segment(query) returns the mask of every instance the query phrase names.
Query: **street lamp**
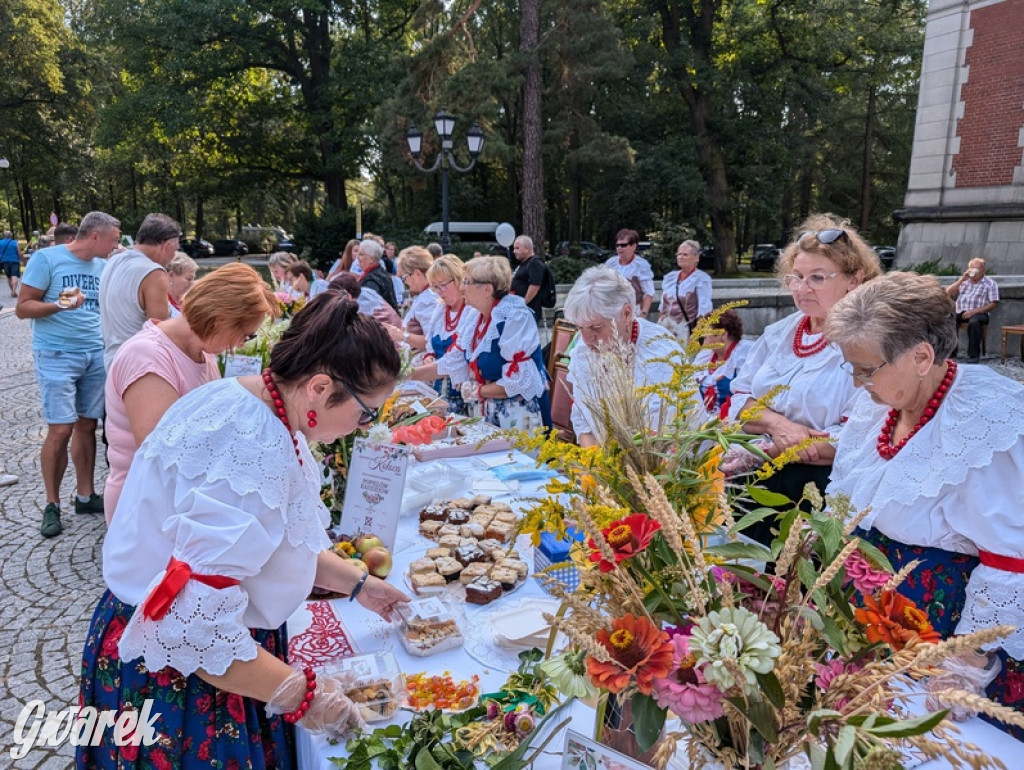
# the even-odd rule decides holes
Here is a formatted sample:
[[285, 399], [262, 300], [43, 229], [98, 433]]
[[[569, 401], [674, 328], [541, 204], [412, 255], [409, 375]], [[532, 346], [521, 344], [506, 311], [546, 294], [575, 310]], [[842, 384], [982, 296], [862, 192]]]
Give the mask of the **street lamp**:
[[6, 173], [10, 167], [10, 161], [5, 157], [0, 157], [0, 171], [4, 172], [3, 188], [4, 192], [4, 200], [7, 216], [8, 226], [10, 230], [14, 231], [13, 221], [9, 204], [9, 199], [7, 193], [7, 175]]
[[429, 168], [420, 163], [423, 134], [415, 125], [407, 131], [406, 140], [415, 167], [425, 173], [433, 173], [440, 168], [442, 181], [442, 228], [441, 245], [445, 252], [450, 251], [451, 241], [449, 230], [449, 186], [448, 171], [449, 167], [463, 173], [470, 171], [482, 151], [485, 139], [484, 134], [478, 124], [474, 123], [467, 133], [466, 139], [471, 160], [465, 168], [458, 165], [452, 152], [454, 143], [453, 136], [457, 119], [441, 108], [433, 119], [435, 129], [441, 141], [441, 148], [433, 164]]

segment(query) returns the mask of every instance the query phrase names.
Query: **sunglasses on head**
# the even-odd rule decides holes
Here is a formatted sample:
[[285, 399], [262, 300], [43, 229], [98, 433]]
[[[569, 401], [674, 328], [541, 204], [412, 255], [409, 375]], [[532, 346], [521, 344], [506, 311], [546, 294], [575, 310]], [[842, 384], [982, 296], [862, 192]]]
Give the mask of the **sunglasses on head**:
[[798, 243], [808, 236], [814, 236], [821, 244], [826, 245], [831, 244], [839, 240], [849, 240], [849, 235], [843, 228], [829, 228], [816, 231], [805, 231], [799, 234], [797, 238]]
[[362, 412], [357, 421], [358, 426], [365, 426], [374, 422], [378, 419], [380, 410], [379, 408], [369, 408], [350, 387], [343, 380], [338, 380], [340, 383], [361, 408]]

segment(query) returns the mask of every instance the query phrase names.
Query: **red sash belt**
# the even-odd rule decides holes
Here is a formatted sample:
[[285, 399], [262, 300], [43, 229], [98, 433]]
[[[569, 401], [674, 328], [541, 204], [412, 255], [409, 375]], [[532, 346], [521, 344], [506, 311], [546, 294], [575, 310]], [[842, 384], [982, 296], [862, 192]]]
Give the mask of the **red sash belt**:
[[516, 374], [519, 370], [519, 364], [531, 360], [531, 357], [527, 355], [524, 351], [519, 351], [514, 354], [513, 358], [509, 363], [506, 374], [511, 375]]
[[217, 575], [203, 575], [193, 573], [190, 566], [186, 563], [176, 559], [172, 556], [169, 560], [164, 577], [160, 583], [155, 586], [142, 605], [143, 617], [152, 620], [160, 620], [167, 614], [174, 600], [190, 579], [218, 589], [234, 586], [240, 584], [238, 579]]
[[1013, 573], [1024, 574], [1024, 559], [999, 555], [984, 551], [979, 551], [980, 562], [984, 565], [997, 569]]

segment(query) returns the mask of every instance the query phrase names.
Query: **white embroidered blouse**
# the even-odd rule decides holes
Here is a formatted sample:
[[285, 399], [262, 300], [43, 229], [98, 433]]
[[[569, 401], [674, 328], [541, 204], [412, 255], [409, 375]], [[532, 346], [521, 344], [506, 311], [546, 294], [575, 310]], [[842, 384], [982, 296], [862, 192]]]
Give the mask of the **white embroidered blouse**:
[[[603, 440], [602, 436], [595, 432], [600, 428], [599, 422], [595, 420], [590, 407], [600, 402], [602, 396], [598, 391], [593, 373], [601, 364], [601, 357], [585, 345], [579, 344], [573, 350], [568, 369], [568, 381], [573, 385], [573, 403], [571, 413], [572, 427], [577, 436], [587, 433], [595, 434], [596, 439]], [[682, 352], [678, 341], [669, 335], [664, 328], [643, 319], [636, 319], [639, 325], [633, 369], [636, 388], [667, 383], [671, 380], [674, 366], [666, 362], [652, 362], [652, 359], [666, 358]], [[647, 401], [647, 427], [657, 429], [662, 409], [662, 400], [653, 394]]]
[[[736, 420], [748, 400], [762, 397], [772, 388], [779, 385], [788, 386], [772, 401], [771, 408], [791, 421], [813, 429], [828, 432], [833, 438], [837, 437], [849, 413], [857, 393], [853, 378], [839, 367], [844, 359], [838, 347], [830, 344], [822, 351], [807, 357], [798, 357], [792, 349], [797, 326], [804, 316], [797, 312], [765, 328], [763, 334], [755, 343], [732, 385], [732, 398], [729, 414], [730, 420]], [[805, 335], [806, 345], [820, 340], [820, 335]]]
[[627, 264], [622, 264], [617, 255], [607, 260], [606, 266], [613, 268], [628, 281], [635, 277], [638, 281], [644, 295], [653, 297], [655, 293], [654, 274], [649, 262], [644, 258], [637, 256]]
[[[142, 657], [151, 672], [170, 665], [187, 675], [200, 668], [221, 675], [234, 660], [252, 660], [258, 651], [248, 628], [276, 629], [299, 606], [313, 585], [318, 554], [330, 546], [325, 530], [330, 516], [318, 497], [322, 479], [302, 433], [296, 433], [303, 463], [299, 465], [291, 437], [279, 418], [233, 378], [213, 382], [194, 390], [173, 404], [136, 453], [122, 492], [118, 516], [113, 519], [103, 546], [104, 580], [114, 596], [136, 609], [118, 645], [123, 660]], [[168, 613], [161, 620], [144, 619], [139, 606], [161, 580], [171, 556], [188, 564], [195, 574], [224, 576], [240, 580], [239, 584], [221, 590], [191, 579], [175, 598]]]
[[504, 388], [508, 397], [520, 396], [526, 399], [540, 398], [547, 388], [545, 377], [529, 359], [518, 363], [517, 358], [531, 357], [541, 346], [535, 317], [522, 298], [514, 295], [506, 295], [492, 308], [490, 324], [474, 347], [473, 342], [480, 314], [468, 306], [458, 327], [456, 345], [438, 363], [438, 373], [449, 375], [454, 384], [471, 381], [474, 377], [469, 365], [485, 352], [490, 350], [497, 339], [499, 353], [506, 362], [502, 367], [502, 376], [496, 382]]
[[[935, 416], [918, 431], [890, 461], [883, 460], [876, 450], [877, 439], [890, 407], [876, 404], [866, 392], [860, 393], [839, 442], [827, 494], [845, 494], [858, 511], [870, 506], [872, 510], [859, 526], [866, 529], [873, 527], [897, 542], [974, 555], [980, 550], [1024, 560], [1024, 521], [1020, 516], [1024, 471], [1024, 387], [984, 366], [961, 365], [954, 381]], [[1012, 657], [1024, 658], [1024, 575], [979, 564], [973, 571], [967, 587], [967, 599], [956, 633], [962, 634], [999, 624], [1015, 625], [1018, 629], [1001, 644]]]

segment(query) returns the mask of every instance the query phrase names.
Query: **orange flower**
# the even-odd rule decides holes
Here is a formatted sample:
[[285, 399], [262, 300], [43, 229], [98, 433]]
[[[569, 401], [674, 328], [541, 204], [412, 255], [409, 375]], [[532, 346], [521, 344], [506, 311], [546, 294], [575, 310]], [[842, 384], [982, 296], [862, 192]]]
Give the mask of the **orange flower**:
[[634, 556], [648, 547], [654, 535], [662, 527], [659, 523], [644, 514], [635, 513], [613, 522], [606, 528], [602, 530], [602, 534], [614, 553], [615, 563], [611, 563], [603, 557], [594, 540], [589, 538], [588, 544], [592, 551], [589, 557], [590, 561], [599, 564], [600, 572], [610, 572], [622, 561]]
[[884, 642], [897, 652], [911, 643], [937, 643], [941, 638], [928, 621], [927, 614], [918, 608], [913, 602], [893, 590], [884, 591], [878, 600], [871, 596], [864, 596], [865, 608], [855, 610], [856, 620], [865, 626], [867, 638], [871, 643]]
[[617, 694], [627, 687], [634, 678], [639, 692], [649, 695], [652, 691], [653, 680], [667, 675], [673, 664], [673, 647], [667, 633], [660, 630], [644, 617], [627, 614], [613, 620], [611, 630], [602, 629], [596, 633], [597, 642], [608, 651], [612, 659], [608, 662], [601, 662], [589, 655], [586, 660], [588, 674], [595, 685]]

